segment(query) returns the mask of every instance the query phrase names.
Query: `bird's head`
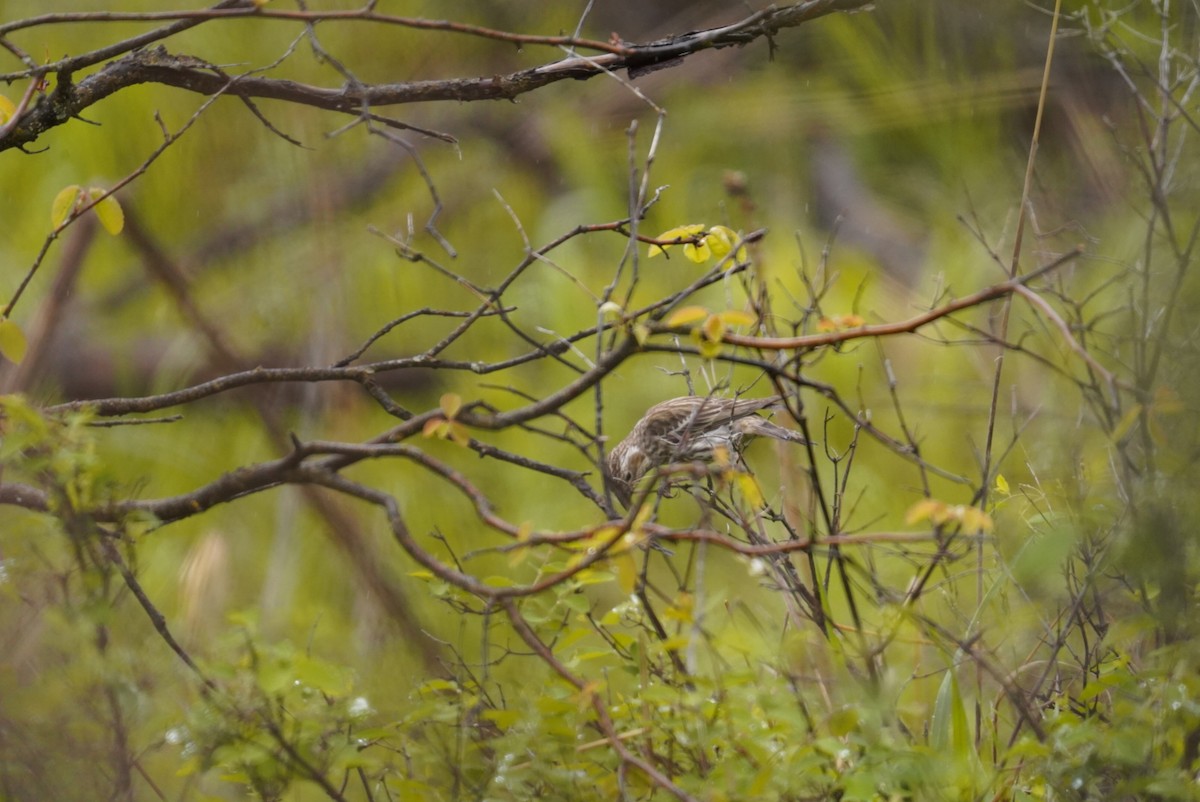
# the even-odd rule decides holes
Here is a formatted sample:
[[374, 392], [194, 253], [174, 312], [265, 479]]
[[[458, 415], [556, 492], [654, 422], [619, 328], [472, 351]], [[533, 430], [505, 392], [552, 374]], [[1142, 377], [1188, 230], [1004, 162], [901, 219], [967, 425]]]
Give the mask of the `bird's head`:
[[626, 440], [621, 442], [609, 453], [606, 464], [609, 487], [619, 502], [628, 510], [636, 484], [646, 472], [648, 466], [646, 455], [637, 445]]

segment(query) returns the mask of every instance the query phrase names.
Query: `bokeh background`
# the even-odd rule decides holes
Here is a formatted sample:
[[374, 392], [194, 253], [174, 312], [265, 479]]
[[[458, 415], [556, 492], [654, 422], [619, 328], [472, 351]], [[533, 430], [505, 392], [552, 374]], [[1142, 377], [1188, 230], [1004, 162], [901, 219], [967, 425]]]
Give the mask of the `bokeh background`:
[[[455, 143], [401, 131], [412, 153], [333, 114], [273, 101], [255, 102], [286, 142], [234, 98], [221, 99], [120, 196], [128, 227], [119, 237], [78, 224], [57, 244], [13, 315], [34, 341], [29, 363], [0, 369], [0, 386], [40, 403], [164, 392], [242, 367], [327, 365], [350, 353], [388, 321], [418, 308], [471, 309], [476, 299], [463, 285], [400, 257], [386, 237], [415, 232], [411, 246], [482, 287], [495, 285], [525, 254], [579, 225], [615, 221], [628, 215], [631, 162], [641, 170], [659, 117], [652, 103], [666, 110], [649, 182], [662, 193], [641, 227], [649, 234], [692, 222], [769, 232], [755, 253], [783, 311], [808, 303], [804, 276], [829, 282], [822, 309], [888, 323], [1004, 279], [1011, 254], [1050, 26], [1048, 10], [1031, 5], [893, 0], [861, 13], [830, 16], [745, 47], [704, 53], [634, 80], [565, 81], [505, 102], [427, 104], [382, 110], [400, 121], [453, 136]], [[296, 489], [279, 488], [150, 533], [138, 542], [138, 576], [193, 653], [220, 663], [252, 641], [330, 661], [376, 712], [412, 709], [414, 691], [438, 671], [436, 642], [473, 663], [480, 651], [480, 624], [447, 615], [447, 603], [418, 579], [377, 518], [349, 508], [367, 551], [355, 557]], [[196, 691], [148, 624], [123, 600], [105, 626], [120, 649], [85, 650], [95, 624], [72, 613], [68, 551], [51, 520], [9, 508], [0, 511], [5, 603], [0, 609], [0, 739], [13, 798], [85, 798], [111, 726], [97, 676], [113, 678], [128, 697], [130, 737], [164, 789], [192, 781], [171, 779]], [[1086, 312], [1101, 349], [1132, 330], [1125, 278], [1146, 252], [1146, 199], [1130, 154], [1145, 123], [1127, 83], [1084, 29], [1104, 16], [1096, 3], [1070, 2], [1054, 62], [1021, 265], [1028, 270], [1082, 243], [1087, 251], [1054, 279]], [[1125, 514], [1110, 471], [1112, 439], [1070, 377], [1081, 371], [1055, 330], [1021, 310], [1009, 335], [1033, 354], [1010, 359], [1000, 390], [1001, 471], [1010, 487], [1030, 486], [1054, 511], [1050, 537], [1025, 528], [998, 544], [1021, 589], [985, 608], [1015, 631], [1038, 624], [1033, 609], [1068, 597], [1063, 575], [1088, 524], [1116, 527]], [[280, 456], [260, 411], [303, 439], [365, 441], [395, 422], [353, 387], [297, 384], [234, 391], [186, 408], [181, 422], [94, 431], [99, 473], [118, 495], [152, 498], [186, 492], [238, 466]], [[884, 360], [896, 378], [899, 402], [928, 462], [978, 483], [996, 352], [970, 331], [945, 324], [911, 337], [844, 347], [817, 360], [809, 372], [891, 431], [898, 425]], [[142, 164], [169, 130], [182, 127], [204, 98], [165, 86], [127, 88], [0, 162], [0, 291], [12, 293], [50, 229], [50, 202], [65, 185], [109, 186]], [[322, 49], [363, 82], [395, 82], [509, 73], [559, 58], [551, 47], [518, 47], [455, 34], [345, 21], [316, 28]], [[624, 237], [608, 232], [575, 239], [513, 286], [514, 319], [551, 340], [593, 324], [599, 294], [627, 249]], [[334, 87], [345, 78], [303, 38], [299, 24], [239, 19], [202, 25], [165, 43], [236, 72], [272, 65], [269, 75]], [[414, 467], [382, 462], [355, 467], [351, 475], [396, 495], [413, 531], [460, 554], [493, 543], [462, 498]], [[410, 410], [431, 409], [446, 392], [508, 408], [562, 386], [573, 374], [545, 360], [495, 375], [405, 369], [380, 380]], [[543, 477], [482, 461], [446, 442], [423, 445], [479, 482], [507, 519], [551, 530], [595, 522], [599, 512], [568, 492], [546, 492]], [[847, 493], [845, 531], [899, 530], [922, 489], [916, 468], [881, 445], [862, 442]], [[743, 3], [605, 1], [587, 15], [583, 35], [637, 41], [728, 23], [749, 13]], [[525, 33], [571, 33], [579, 23], [583, 2], [412, 2], [380, 2], [380, 12], [456, 20]], [[652, 403], [687, 391], [676, 356], [645, 355], [626, 362], [606, 381], [605, 428], [618, 437]], [[94, 22], [45, 25], [10, 35], [38, 59], [82, 52], [145, 30], [146, 23]], [[366, 353], [374, 361], [427, 349], [454, 321], [425, 317], [394, 329]], [[894, 697], [915, 731], [933, 705], [941, 678], [917, 658]], [[559, 442], [506, 431], [493, 442], [600, 478], [583, 454]], [[772, 595], [746, 580], [746, 564], [730, 556], [709, 579], [754, 610], [771, 608]], [[483, 326], [446, 356], [485, 362], [511, 357], [524, 347]], [[648, 302], [682, 285], [688, 263], [645, 260], [637, 298]], [[1176, 163], [1182, 230], [1195, 218], [1195, 160]], [[787, 476], [778, 453], [766, 447], [751, 454], [770, 496]], [[474, 574], [532, 576], [535, 568], [492, 555], [471, 563]], [[412, 621], [401, 627], [378, 598], [378, 581], [404, 591]], [[59, 2], [54, 11], [163, 9], [161, 2]], [[820, 436], [834, 450], [848, 447], [853, 423], [835, 412]], [[1175, 342], [1173, 394], [1187, 396], [1187, 327]], [[436, 226], [455, 254], [422, 229], [436, 205], [412, 155], [417, 154], [442, 203]], [[191, 316], [149, 255], [158, 252], [186, 282]], [[876, 570], [902, 591], [912, 568], [885, 552]], [[968, 504], [972, 486], [933, 477], [935, 497]], [[738, 289], [718, 284], [697, 299], [716, 309], [740, 304]], [[2, 0], [2, 21], [46, 13], [43, 3]], [[1034, 500], [991, 511], [1002, 525], [1027, 521]], [[1146, 62], [1158, 58], [1153, 44], [1128, 33], [1121, 41]], [[616, 588], [589, 589], [597, 609], [621, 603]], [[1127, 18], [1154, 34], [1149, 3]], [[806, 400], [816, 422], [832, 407], [816, 394]], [[1194, 442], [1192, 428], [1172, 417], [1171, 436]], [[592, 424], [590, 396], [566, 409]], [[1194, 281], [1165, 285], [1189, 299]], [[496, 667], [500, 677], [525, 671], [515, 662]], [[1195, 11], [1183, 9], [1178, 24], [1195, 28]], [[740, 630], [734, 613], [716, 631]], [[1129, 364], [1114, 345], [1111, 368]], [[22, 86], [0, 87], [15, 102]], [[365, 581], [364, 559], [380, 573]]]

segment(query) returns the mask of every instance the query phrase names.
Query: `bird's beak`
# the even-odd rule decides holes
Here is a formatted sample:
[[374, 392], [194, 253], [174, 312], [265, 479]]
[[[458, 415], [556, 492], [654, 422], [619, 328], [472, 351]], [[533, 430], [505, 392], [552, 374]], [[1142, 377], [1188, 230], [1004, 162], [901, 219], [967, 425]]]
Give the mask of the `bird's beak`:
[[619, 502], [624, 509], [628, 510], [632, 496], [632, 488], [606, 472], [604, 478], [605, 483], [612, 496]]

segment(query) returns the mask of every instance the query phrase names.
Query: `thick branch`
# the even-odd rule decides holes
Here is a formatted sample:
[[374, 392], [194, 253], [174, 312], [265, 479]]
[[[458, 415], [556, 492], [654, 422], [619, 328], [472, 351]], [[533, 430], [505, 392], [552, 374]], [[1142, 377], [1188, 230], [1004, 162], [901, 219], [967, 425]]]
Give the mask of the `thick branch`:
[[[207, 95], [222, 91], [237, 97], [281, 100], [338, 112], [362, 114], [381, 106], [437, 101], [507, 100], [567, 78], [584, 80], [609, 71], [628, 69], [632, 75], [671, 65], [701, 50], [740, 46], [826, 14], [863, 8], [870, 0], [810, 0], [782, 8], [759, 12], [737, 23], [703, 31], [691, 32], [644, 44], [628, 44], [597, 56], [576, 56], [506, 75], [329, 88], [247, 74], [233, 79], [200, 58], [169, 54], [164, 46], [133, 51], [74, 84], [70, 72], [79, 68], [79, 59], [65, 60], [55, 92], [44, 96], [0, 138], [0, 151], [29, 144], [47, 131], [79, 115], [85, 109], [123, 88], [144, 83], [159, 83]], [[168, 37], [182, 28], [213, 19], [229, 20], [261, 15], [239, 14], [235, 17], [208, 15], [178, 22], [136, 38], [137, 46]], [[95, 53], [119, 53], [131, 50], [130, 39]], [[28, 71], [7, 77], [28, 77]]]

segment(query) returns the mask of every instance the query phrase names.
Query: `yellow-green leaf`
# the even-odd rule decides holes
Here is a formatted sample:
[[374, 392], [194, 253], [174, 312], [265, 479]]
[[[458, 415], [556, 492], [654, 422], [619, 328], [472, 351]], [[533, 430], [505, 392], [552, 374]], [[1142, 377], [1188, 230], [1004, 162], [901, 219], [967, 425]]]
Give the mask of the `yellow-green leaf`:
[[461, 409], [462, 401], [461, 397], [455, 393], [447, 393], [442, 395], [439, 401], [440, 408], [448, 420], [453, 420]]
[[[681, 241], [692, 238], [706, 230], [704, 224], [691, 224], [670, 229], [659, 235], [656, 239], [663, 241], [677, 240]], [[671, 242], [662, 246], [655, 244], [649, 246], [648, 253], [648, 257], [652, 257], [665, 252], [666, 248], [671, 247]]]
[[612, 562], [615, 568], [619, 585], [626, 594], [632, 593], [636, 588], [639, 577], [638, 567], [632, 552], [626, 551], [613, 557]]
[[461, 693], [461, 687], [456, 683], [448, 680], [440, 679], [432, 679], [422, 684], [418, 690], [424, 694], [444, 694], [457, 695]]
[[[725, 226], [718, 225], [711, 228], [709, 232], [708, 243], [716, 257], [721, 258], [725, 257], [740, 238], [740, 234]], [[748, 255], [744, 245], [739, 247], [734, 257], [735, 262], [746, 262]]]
[[986, 533], [990, 533], [994, 527], [994, 523], [990, 515], [976, 507], [964, 507], [958, 512], [957, 518], [967, 530], [972, 532], [979, 531]]
[[702, 335], [698, 328], [692, 332], [693, 339], [696, 343], [700, 356], [706, 359], [714, 359], [720, 355], [723, 350], [722, 344], [720, 340], [712, 340]]
[[454, 443], [462, 447], [469, 447], [470, 443], [470, 436], [463, 424], [456, 421], [449, 421], [447, 424], [447, 431], [445, 436]]
[[0, 95], [0, 124], [3, 124], [12, 118], [16, 111], [15, 105], [4, 95]]
[[585, 684], [576, 695], [576, 698], [580, 711], [591, 705], [593, 700], [597, 697], [604, 686], [602, 682], [595, 680]]
[[639, 509], [630, 527], [631, 531], [641, 537], [643, 528], [650, 520], [653, 516], [655, 511], [651, 507], [647, 506]]
[[1127, 435], [1139, 418], [1142, 412], [1143, 408], [1141, 404], [1134, 404], [1122, 417], [1113, 430], [1111, 436], [1111, 440], [1115, 443], [1120, 442]]
[[623, 552], [640, 546], [644, 543], [649, 540], [649, 536], [639, 528], [638, 530], [626, 532], [619, 542], [620, 550]]
[[732, 230], [725, 226], [714, 226], [709, 231], [706, 237], [706, 242], [712, 253], [712, 255], [719, 259], [723, 257], [729, 253], [737, 236]]
[[706, 236], [697, 243], [688, 243], [684, 245], [684, 253], [686, 258], [696, 263], [701, 263], [711, 258], [712, 252], [707, 242], [708, 238]]
[[1154, 414], [1147, 417], [1147, 429], [1153, 442], [1160, 447], [1166, 445], [1167, 441], [1167, 436], [1158, 419]]
[[612, 322], [620, 319], [624, 313], [623, 307], [619, 304], [611, 300], [604, 303], [599, 307], [599, 311], [603, 319]]
[[570, 546], [582, 553], [587, 554], [611, 548], [618, 539], [619, 527], [609, 525], [598, 528], [588, 536], [576, 542]]
[[1010, 495], [1010, 488], [1008, 482], [1002, 474], [998, 474], [996, 477], [995, 484], [996, 490], [1000, 493], [1006, 496]]
[[717, 445], [713, 447], [713, 463], [724, 470], [731, 468], [730, 450], [726, 447], [721, 445]]
[[502, 730], [507, 729], [522, 721], [526, 718], [526, 713], [522, 711], [501, 709], [484, 710], [479, 717], [492, 722]]
[[644, 345], [651, 333], [649, 327], [641, 323], [637, 323], [632, 326], [632, 334], [639, 345]]
[[76, 208], [77, 202], [82, 192], [82, 188], [78, 185], [71, 185], [62, 189], [55, 197], [52, 203], [51, 218], [52, 227], [58, 229], [70, 219]]
[[926, 520], [935, 519], [938, 515], [945, 507], [944, 503], [930, 498], [926, 498], [917, 502], [910, 507], [906, 514], [905, 520], [907, 524], [912, 525]]
[[321, 691], [328, 696], [343, 696], [349, 693], [353, 688], [353, 678], [349, 669], [329, 662], [306, 656], [298, 659], [294, 666], [296, 680]]
[[724, 325], [728, 327], [743, 326], [751, 326], [755, 324], [757, 320], [754, 314], [746, 311], [738, 310], [727, 310], [717, 314], [717, 316]]
[[1171, 388], [1164, 386], [1160, 386], [1156, 388], [1152, 405], [1154, 411], [1160, 414], [1175, 414], [1184, 411], [1184, 404], [1176, 392]]
[[[123, 210], [115, 197], [110, 195], [99, 201], [93, 208], [103, 227], [112, 235], [117, 235], [123, 230], [124, 222]], [[101, 188], [92, 187], [88, 192], [91, 200], [101, 197], [107, 191]]]
[[[532, 521], [525, 521], [518, 528], [516, 535], [517, 542], [521, 544], [527, 543], [532, 536], [534, 529]], [[529, 553], [529, 549], [523, 546], [508, 553], [508, 562], [511, 567], [515, 567], [521, 564], [527, 557]]]
[[759, 509], [766, 505], [761, 489], [753, 475], [743, 472], [739, 472], [735, 478], [735, 483], [743, 496], [751, 508], [755, 509]]
[[27, 350], [27, 341], [22, 330], [15, 322], [8, 318], [0, 318], [0, 355], [14, 363], [19, 364], [23, 361]]
[[831, 317], [824, 317], [819, 320], [817, 328], [821, 332], [829, 332], [861, 327], [866, 324], [864, 320], [860, 315], [854, 314], [847, 314], [845, 315], [835, 315]]
[[678, 651], [688, 648], [690, 641], [690, 636], [686, 633], [680, 633], [667, 638], [661, 642], [661, 647], [666, 650], [671, 651]]
[[676, 597], [673, 602], [666, 607], [664, 611], [664, 617], [672, 620], [690, 624], [694, 619], [694, 611], [695, 601], [693, 596], [686, 592], [680, 592]]
[[687, 306], [677, 310], [669, 316], [665, 322], [665, 325], [672, 328], [677, 327], [687, 326], [708, 318], [710, 313], [707, 309], [701, 306]]
[[712, 342], [722, 342], [725, 327], [718, 315], [711, 315], [705, 321], [701, 328], [702, 333], [706, 339]]
[[847, 706], [834, 711], [827, 720], [828, 729], [836, 738], [841, 738], [851, 733], [859, 726], [860, 716], [856, 707]]

